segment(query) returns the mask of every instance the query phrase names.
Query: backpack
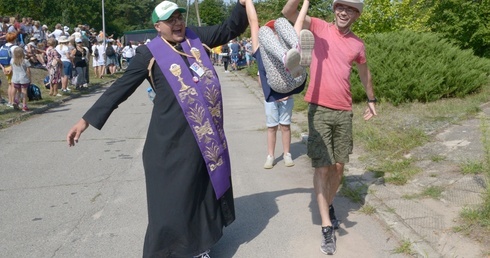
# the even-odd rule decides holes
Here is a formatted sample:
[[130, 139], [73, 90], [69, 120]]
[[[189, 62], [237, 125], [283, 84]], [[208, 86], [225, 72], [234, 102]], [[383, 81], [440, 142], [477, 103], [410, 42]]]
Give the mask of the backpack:
[[12, 56], [11, 50], [10, 50], [13, 45], [8, 46], [4, 45], [0, 48], [0, 64], [2, 64], [4, 66], [10, 66], [10, 63]]
[[113, 47], [112, 46], [108, 46], [106, 49], [106, 55], [109, 57], [111, 57], [115, 55], [115, 51]]
[[33, 84], [31, 84], [28, 86], [27, 93], [29, 101], [36, 100], [40, 100], [42, 99], [41, 95], [41, 91], [39, 87]]

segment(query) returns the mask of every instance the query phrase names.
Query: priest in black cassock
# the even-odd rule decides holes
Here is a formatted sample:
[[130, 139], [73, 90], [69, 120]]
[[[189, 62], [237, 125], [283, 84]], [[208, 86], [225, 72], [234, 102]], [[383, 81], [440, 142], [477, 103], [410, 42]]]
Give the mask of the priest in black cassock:
[[205, 50], [204, 44], [211, 48], [222, 45], [243, 33], [248, 25], [245, 7], [245, 0], [239, 0], [232, 12], [231, 16], [219, 25], [200, 27], [186, 26], [183, 14], [186, 10], [169, 1], [163, 1], [153, 11], [152, 20], [159, 35], [146, 45], [138, 47], [130, 65], [121, 78], [115, 81], [75, 125], [68, 131], [67, 138], [69, 146], [74, 146], [89, 125], [101, 129], [113, 111], [135, 91], [145, 79], [150, 82], [156, 94], [143, 154], [143, 161], [146, 179], [148, 214], [148, 225], [145, 238], [143, 257], [209, 257], [209, 249], [221, 238], [224, 227], [230, 225], [235, 219], [234, 205], [231, 181], [231, 169], [228, 148], [223, 127], [223, 117], [221, 87], [217, 74]]

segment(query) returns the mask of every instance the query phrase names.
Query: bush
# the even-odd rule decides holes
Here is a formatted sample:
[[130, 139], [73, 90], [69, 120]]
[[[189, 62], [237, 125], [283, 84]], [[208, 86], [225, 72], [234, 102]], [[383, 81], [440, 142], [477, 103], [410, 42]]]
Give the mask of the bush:
[[[396, 105], [406, 102], [428, 102], [451, 97], [462, 97], [468, 94], [476, 92], [489, 82], [490, 66], [490, 59], [481, 58], [474, 56], [471, 50], [462, 50], [433, 33], [419, 33], [407, 31], [402, 31], [367, 35], [365, 39], [369, 67], [372, 75], [375, 93], [378, 98]], [[355, 68], [351, 77], [353, 102], [366, 101], [366, 95]]]

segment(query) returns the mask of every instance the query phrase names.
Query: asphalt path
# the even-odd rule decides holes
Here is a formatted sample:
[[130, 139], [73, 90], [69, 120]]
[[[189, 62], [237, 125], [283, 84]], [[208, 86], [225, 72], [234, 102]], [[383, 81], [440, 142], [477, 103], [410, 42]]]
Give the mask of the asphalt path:
[[[0, 227], [0, 257], [141, 257], [147, 221], [145, 183], [141, 157], [152, 106], [146, 94], [147, 81], [130, 98], [116, 109], [101, 131], [91, 128], [87, 129], [76, 146], [70, 149], [65, 141], [66, 133], [103, 92], [104, 87], [90, 94], [69, 101], [20, 123], [0, 130], [0, 200], [1, 206]], [[223, 73], [223, 67], [217, 67], [221, 80], [224, 99], [225, 129], [229, 143], [237, 219], [224, 232], [224, 236], [211, 250], [212, 258], [243, 257], [324, 257], [319, 248], [321, 240], [320, 221], [312, 186], [313, 171], [306, 153], [306, 147], [299, 138], [292, 141], [291, 152], [296, 165], [287, 169], [283, 164], [280, 140], [276, 149], [276, 166], [269, 171], [262, 168], [266, 155], [266, 132], [263, 102], [257, 95], [258, 85], [251, 78], [233, 73]], [[337, 257], [402, 257], [392, 252], [401, 244], [383, 223], [359, 210], [360, 205], [338, 196], [335, 201], [337, 216], [342, 220], [341, 229], [337, 231]]]

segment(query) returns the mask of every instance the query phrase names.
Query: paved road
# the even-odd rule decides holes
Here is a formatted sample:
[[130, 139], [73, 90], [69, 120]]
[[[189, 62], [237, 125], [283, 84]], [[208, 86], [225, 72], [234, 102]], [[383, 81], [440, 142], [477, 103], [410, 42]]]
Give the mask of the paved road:
[[[0, 257], [140, 257], [147, 220], [144, 175], [142, 168], [141, 154], [152, 106], [146, 95], [147, 82], [114, 112], [102, 131], [90, 127], [84, 134], [76, 147], [68, 148], [64, 140], [67, 131], [83, 114], [98, 97], [103, 90], [67, 102], [42, 114], [34, 116], [28, 120], [0, 131], [0, 200], [2, 213], [0, 217]], [[301, 139], [293, 139], [292, 153], [296, 166], [289, 168], [284, 167], [282, 158], [276, 158], [277, 164], [272, 170], [264, 170], [262, 166], [266, 156], [266, 135], [262, 100], [257, 97], [257, 84], [249, 78], [231, 73], [222, 73], [222, 67], [217, 67], [222, 82], [225, 108], [225, 126], [231, 152], [237, 219], [230, 227], [226, 228], [222, 240], [211, 250], [212, 257], [325, 257], [319, 250], [320, 238], [320, 221], [312, 189], [312, 170]], [[359, 211], [360, 206], [344, 198], [337, 198], [336, 205], [338, 216], [342, 221], [341, 229], [337, 232], [338, 246], [336, 257], [402, 257], [391, 252], [399, 246], [399, 240], [392, 236], [387, 228], [375, 218]], [[275, 152], [280, 155], [280, 144]]]

